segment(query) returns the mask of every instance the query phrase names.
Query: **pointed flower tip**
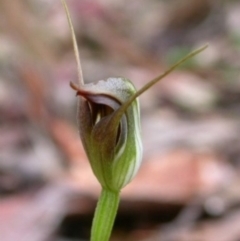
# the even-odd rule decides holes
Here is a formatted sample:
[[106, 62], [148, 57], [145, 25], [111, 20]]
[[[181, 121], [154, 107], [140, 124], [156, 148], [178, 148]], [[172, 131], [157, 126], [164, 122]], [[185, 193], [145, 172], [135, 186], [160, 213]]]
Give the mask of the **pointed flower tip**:
[[69, 83], [71, 84], [69, 84], [72, 89], [76, 91], [76, 96], [80, 95], [80, 89], [75, 83], [71, 82]]
[[74, 83], [70, 81], [69, 86], [70, 84], [70, 86], [73, 90], [78, 91], [79, 90], [78, 86]]

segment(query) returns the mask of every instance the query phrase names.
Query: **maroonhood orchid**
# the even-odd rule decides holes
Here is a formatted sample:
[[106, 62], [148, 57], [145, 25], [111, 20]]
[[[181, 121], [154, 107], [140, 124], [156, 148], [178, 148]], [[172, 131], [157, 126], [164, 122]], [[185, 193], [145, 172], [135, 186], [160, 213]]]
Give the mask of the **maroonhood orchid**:
[[119, 195], [122, 188], [129, 183], [136, 174], [140, 166], [142, 158], [142, 145], [140, 135], [140, 114], [138, 97], [144, 92], [188, 59], [202, 51], [208, 46], [205, 46], [191, 53], [171, 67], [165, 72], [148, 83], [143, 87], [137, 91], [131, 81], [125, 78], [111, 78], [84, 85], [81, 67], [79, 54], [73, 27], [68, 9], [66, 5], [65, 0], [61, 0], [65, 9], [71, 31], [73, 43], [78, 69], [78, 76], [79, 82], [78, 86], [72, 83], [70, 85], [77, 93], [79, 103], [78, 108], [78, 123], [80, 135], [83, 145], [89, 159], [92, 170], [102, 187], [101, 195], [96, 209], [91, 232], [91, 241], [106, 241], [109, 239], [119, 203]]
[[136, 89], [130, 81], [124, 78], [110, 78], [105, 81], [101, 80], [93, 84], [87, 84], [79, 88], [72, 84], [72, 88], [76, 89], [79, 96], [79, 104], [78, 121], [81, 138], [93, 171], [103, 188], [115, 191], [121, 190], [124, 186], [130, 182], [135, 175], [140, 165], [142, 157], [142, 147], [140, 135], [140, 123], [139, 104], [138, 99], [134, 100], [124, 113], [119, 112], [119, 108], [124, 105], [129, 98], [136, 93]]

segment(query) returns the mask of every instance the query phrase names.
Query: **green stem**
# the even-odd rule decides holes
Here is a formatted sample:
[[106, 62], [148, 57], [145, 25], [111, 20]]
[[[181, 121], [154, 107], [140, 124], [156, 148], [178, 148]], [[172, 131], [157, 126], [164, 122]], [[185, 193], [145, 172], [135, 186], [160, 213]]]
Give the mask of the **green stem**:
[[112, 229], [116, 215], [119, 203], [120, 197], [120, 193], [118, 192], [114, 192], [110, 190], [107, 190], [103, 188], [99, 199], [97, 205], [94, 216], [91, 232], [91, 241], [108, 241], [110, 237]]

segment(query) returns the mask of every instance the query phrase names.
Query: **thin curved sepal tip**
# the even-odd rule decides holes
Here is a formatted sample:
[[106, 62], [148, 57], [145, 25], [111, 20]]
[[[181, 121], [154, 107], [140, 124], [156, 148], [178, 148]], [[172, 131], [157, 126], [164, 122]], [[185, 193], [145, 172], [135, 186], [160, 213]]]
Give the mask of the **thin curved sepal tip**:
[[208, 44], [207, 44], [202, 47], [198, 49], [191, 52], [187, 55], [181, 59], [176, 63], [168, 69], [162, 74], [158, 76], [150, 81], [139, 90], [126, 101], [115, 113], [114, 119], [115, 118], [120, 120], [123, 115], [128, 107], [132, 104], [133, 101], [147, 90], [165, 77], [182, 64], [191, 58], [195, 56], [205, 50], [208, 46]]

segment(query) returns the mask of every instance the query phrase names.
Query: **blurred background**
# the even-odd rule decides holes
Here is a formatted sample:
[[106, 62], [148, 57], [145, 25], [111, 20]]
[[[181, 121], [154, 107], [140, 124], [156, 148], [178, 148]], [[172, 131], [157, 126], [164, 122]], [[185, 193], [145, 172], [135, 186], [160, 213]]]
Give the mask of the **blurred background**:
[[[138, 89], [190, 51], [208, 43], [208, 49], [186, 63], [140, 97], [142, 118], [142, 136], [144, 148], [143, 164], [136, 178], [122, 191], [122, 199], [111, 240], [168, 241], [240, 241], [240, 40], [240, 1], [202, 0], [150, 0], [146, 1], [106, 0], [67, 0], [72, 17], [78, 41], [85, 80], [91, 82], [110, 77], [124, 76], [132, 80]], [[100, 187], [91, 171], [79, 139], [76, 121], [76, 100], [75, 93], [69, 86], [70, 81], [77, 82], [77, 73], [71, 37], [63, 8], [59, 0], [24, 0], [12, 1], [0, 0], [0, 241], [60, 241], [89, 240], [90, 226]]]

